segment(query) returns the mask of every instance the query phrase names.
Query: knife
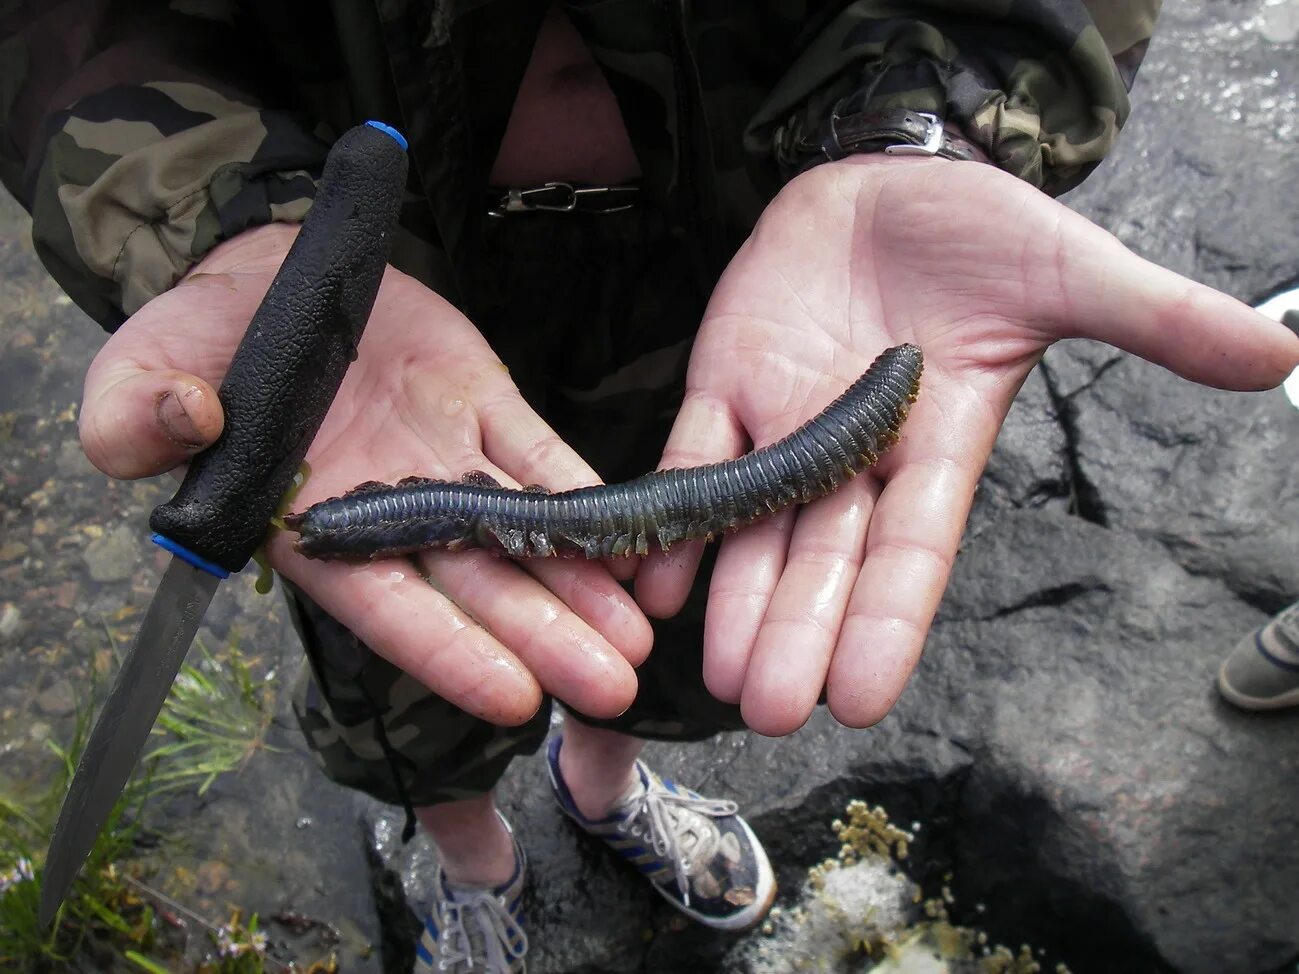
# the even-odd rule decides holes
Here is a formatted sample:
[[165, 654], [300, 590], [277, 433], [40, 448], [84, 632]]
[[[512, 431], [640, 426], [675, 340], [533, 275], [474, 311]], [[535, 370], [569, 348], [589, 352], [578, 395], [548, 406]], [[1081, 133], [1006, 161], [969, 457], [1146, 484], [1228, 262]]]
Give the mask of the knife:
[[86, 744], [61, 809], [44, 866], [39, 915], [42, 928], [54, 917], [130, 776], [219, 582], [243, 567], [262, 542], [270, 520], [326, 414], [353, 358], [380, 284], [406, 180], [406, 141], [396, 130], [378, 121], [350, 129], [330, 149], [317, 193], [300, 232], [243, 337], [218, 392], [225, 416], [223, 435], [192, 461], [177, 495], [151, 513], [153, 540], [173, 555]]

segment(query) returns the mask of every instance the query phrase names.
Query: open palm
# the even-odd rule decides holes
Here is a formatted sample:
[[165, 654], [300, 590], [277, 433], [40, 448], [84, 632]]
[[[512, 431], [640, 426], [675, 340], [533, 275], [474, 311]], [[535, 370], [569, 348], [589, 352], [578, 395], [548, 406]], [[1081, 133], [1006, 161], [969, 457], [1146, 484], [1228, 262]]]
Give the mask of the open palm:
[[[951, 569], [973, 492], [1014, 394], [1050, 343], [1065, 336], [1099, 338], [1163, 365], [1190, 379], [1226, 388], [1257, 389], [1278, 384], [1299, 359], [1299, 339], [1231, 298], [1143, 261], [1095, 225], [1025, 184], [989, 166], [930, 160], [859, 157], [812, 170], [791, 183], [773, 202], [713, 293], [691, 360], [686, 397], [662, 465], [683, 466], [725, 459], [780, 438], [828, 404], [883, 348], [903, 342], [918, 344], [926, 356], [920, 396], [895, 448], [873, 468], [821, 502], [783, 514], [725, 539], [712, 579], [705, 632], [705, 680], [716, 697], [741, 703], [746, 723], [764, 734], [786, 734], [803, 725], [823, 691], [837, 720], [861, 727], [879, 720], [894, 703], [916, 663]], [[685, 598], [700, 552], [695, 546], [651, 559], [638, 574], [637, 597], [649, 614], [671, 615]]]
[[[647, 620], [614, 578], [599, 563], [543, 561], [520, 565], [479, 552], [430, 554], [358, 565], [309, 561], [292, 550], [290, 536], [280, 533], [268, 545], [271, 563], [367, 644], [456, 705], [496, 723], [520, 723], [537, 711], [542, 688], [594, 717], [613, 717], [628, 707], [637, 689], [633, 666], [645, 657], [652, 637]], [[479, 468], [507, 484], [543, 482], [555, 490], [597, 482], [596, 475], [528, 408], [497, 357], [463, 315], [418, 282], [389, 268], [357, 356], [307, 456], [312, 471], [294, 508], [342, 493], [363, 481], [416, 475], [452, 479]], [[294, 229], [275, 225], [245, 234], [213, 252], [183, 283], [148, 303], [111, 338], [88, 372], [82, 418], [82, 441], [95, 464], [117, 476], [142, 476], [166, 470], [186, 457], [155, 421], [169, 383], [192, 391], [186, 404], [200, 433], [188, 452], [214, 439], [221, 426], [221, 411], [213, 393], [293, 237]]]

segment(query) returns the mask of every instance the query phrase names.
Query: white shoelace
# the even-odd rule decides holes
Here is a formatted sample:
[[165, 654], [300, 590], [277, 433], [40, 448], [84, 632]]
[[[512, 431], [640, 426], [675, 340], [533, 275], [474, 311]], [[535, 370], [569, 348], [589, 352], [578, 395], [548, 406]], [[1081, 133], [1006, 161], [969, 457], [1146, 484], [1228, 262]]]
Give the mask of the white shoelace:
[[[492, 974], [508, 974], [511, 964], [526, 955], [528, 944], [526, 932], [509, 912], [505, 898], [486, 890], [472, 892], [457, 890], [454, 898], [445, 900], [439, 918], [443, 924], [439, 942], [438, 970], [450, 970], [453, 964], [464, 962], [471, 969], [475, 968], [474, 944], [465, 925], [467, 921], [476, 925], [481, 936], [485, 960], [483, 970]], [[513, 942], [518, 944], [513, 950], [509, 945]]]
[[637, 837], [644, 835], [650, 842], [655, 854], [672, 865], [678, 890], [684, 905], [690, 905], [689, 878], [709, 861], [719, 839], [719, 831], [710, 818], [737, 814], [738, 806], [734, 801], [697, 798], [647, 786], [617, 827], [619, 832]]

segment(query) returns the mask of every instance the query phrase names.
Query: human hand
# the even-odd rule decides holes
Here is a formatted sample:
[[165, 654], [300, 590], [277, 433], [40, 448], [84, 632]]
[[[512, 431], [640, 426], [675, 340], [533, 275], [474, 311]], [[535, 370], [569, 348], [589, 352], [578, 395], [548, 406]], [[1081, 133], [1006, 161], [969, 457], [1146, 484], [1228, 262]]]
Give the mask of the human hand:
[[[806, 722], [824, 687], [831, 714], [848, 726], [870, 726], [890, 710], [916, 663], [952, 567], [975, 488], [1012, 399], [1049, 344], [1065, 337], [1099, 338], [1195, 381], [1228, 389], [1261, 389], [1277, 385], [1299, 362], [1299, 338], [1235, 300], [1142, 260], [1096, 225], [1013, 177], [986, 165], [861, 155], [814, 169], [789, 184], [772, 203], [715, 288], [692, 355], [685, 399], [662, 460], [665, 468], [715, 462], [776, 440], [818, 412], [888, 346], [912, 341], [926, 354], [921, 392], [896, 446], [873, 467], [821, 501], [754, 525], [724, 540], [712, 579], [705, 626], [704, 680], [718, 699], [740, 703], [748, 726], [769, 736], [790, 733]], [[681, 607], [701, 553], [699, 543], [651, 557], [637, 575], [637, 600], [650, 615], [671, 615]]]
[[[421, 554], [417, 573], [406, 559], [391, 559], [360, 565], [309, 561], [293, 551], [288, 536], [278, 532], [266, 546], [271, 563], [376, 651], [458, 706], [497, 724], [520, 724], [537, 711], [543, 689], [595, 718], [616, 716], [629, 705], [637, 690], [633, 667], [647, 655], [652, 637], [647, 620], [606, 569], [598, 563], [541, 561], [520, 565], [481, 552]], [[526, 405], [497, 357], [463, 315], [417, 281], [388, 268], [358, 354], [307, 456], [312, 471], [295, 507], [337, 495], [366, 480], [395, 480], [411, 475], [457, 479], [467, 470], [482, 469], [505, 484], [542, 483], [556, 490], [598, 482], [596, 476]], [[110, 476], [130, 479], [172, 470], [216, 439], [223, 424], [215, 389], [298, 229], [275, 224], [245, 233], [213, 250], [178, 286], [151, 301], [112, 335], [88, 371], [80, 422], [83, 447], [93, 463]]]

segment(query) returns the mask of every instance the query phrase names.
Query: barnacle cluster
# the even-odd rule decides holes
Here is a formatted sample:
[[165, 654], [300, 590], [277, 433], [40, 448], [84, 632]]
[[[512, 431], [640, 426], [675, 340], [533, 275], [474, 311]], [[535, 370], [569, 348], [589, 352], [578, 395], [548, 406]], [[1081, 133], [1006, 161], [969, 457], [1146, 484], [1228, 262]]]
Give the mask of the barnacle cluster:
[[[948, 912], [955, 903], [948, 874], [936, 895], [928, 896], [901, 868], [922, 825], [915, 822], [906, 830], [892, 823], [884, 807], [853, 800], [830, 826], [840, 844], [837, 854], [810, 868], [801, 901], [788, 909], [774, 908], [761, 931], [766, 936], [752, 939], [741, 948], [746, 968], [758, 974], [810, 971], [855, 974], [900, 970], [906, 959], [921, 953], [942, 960], [951, 974], [1043, 974], [1043, 952], [1022, 944], [1017, 951], [990, 943], [985, 932], [953, 923]], [[1067, 966], [1055, 964], [1052, 974], [1069, 974]]]
[[[892, 823], [885, 809], [879, 805], [871, 807], [861, 800], [852, 800], [846, 808], [848, 822], [836, 818], [831, 824], [832, 831], [842, 844], [837, 858], [840, 863], [850, 863], [865, 855], [875, 855], [900, 861], [906, 859], [914, 836], [913, 832], [901, 829]], [[828, 860], [823, 866], [835, 860]]]

